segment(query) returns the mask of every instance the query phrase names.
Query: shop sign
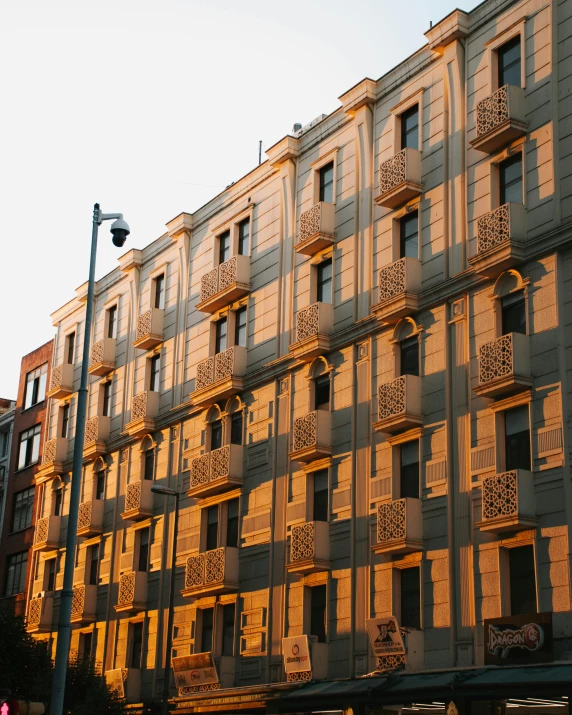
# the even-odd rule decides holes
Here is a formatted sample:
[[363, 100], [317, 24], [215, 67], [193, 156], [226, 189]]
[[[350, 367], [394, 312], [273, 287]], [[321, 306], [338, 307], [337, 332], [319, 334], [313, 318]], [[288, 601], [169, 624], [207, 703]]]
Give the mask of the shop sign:
[[295, 673], [311, 671], [310, 646], [307, 634], [300, 636], [282, 638], [282, 646], [283, 650], [285, 673]]
[[119, 668], [120, 669], [115, 669], [106, 671], [105, 675], [107, 684], [111, 689], [115, 690], [119, 698], [125, 698], [124, 690], [123, 669]]
[[490, 619], [484, 620], [485, 636], [485, 665], [512, 665], [520, 663], [553, 662], [553, 649], [552, 612], [547, 612]]
[[174, 673], [176, 687], [179, 688], [199, 686], [207, 684], [219, 683], [219, 677], [210, 652], [183, 656], [172, 657], [172, 665]]
[[366, 620], [366, 628], [368, 633], [374, 656], [378, 657], [390, 655], [405, 655], [406, 652], [396, 617], [392, 616], [387, 618], [370, 619]]

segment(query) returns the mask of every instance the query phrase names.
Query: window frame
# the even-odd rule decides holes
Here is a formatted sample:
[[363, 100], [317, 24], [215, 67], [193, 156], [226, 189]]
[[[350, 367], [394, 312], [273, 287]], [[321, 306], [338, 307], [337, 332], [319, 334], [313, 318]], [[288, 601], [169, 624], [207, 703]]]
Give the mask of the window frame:
[[320, 173], [321, 169], [331, 162], [333, 162], [333, 199], [331, 203], [335, 206], [337, 202], [337, 190], [339, 171], [338, 153], [340, 148], [336, 146], [314, 161], [310, 164], [312, 192], [312, 202], [311, 206], [300, 205], [300, 214], [309, 209], [320, 202]]
[[[25, 592], [26, 582], [26, 576], [29, 558], [28, 560], [29, 550], [6, 555], [5, 581], [4, 579], [3, 589], [4, 597], [7, 598]], [[16, 564], [19, 568], [19, 580], [18, 584], [22, 590], [12, 590], [8, 593], [8, 586], [10, 582], [10, 569], [14, 564], [10, 562], [18, 557], [22, 557]], [[12, 583], [15, 584], [15, 579], [12, 579]]]
[[[421, 137], [421, 129], [420, 125], [422, 122], [422, 118], [420, 114], [418, 103], [413, 103], [401, 111], [398, 116], [399, 126], [399, 139], [400, 151], [407, 148], [417, 150], [415, 151], [420, 151], [422, 138]], [[416, 107], [417, 123], [416, 131], [417, 135], [417, 147], [408, 147], [404, 146], [404, 139], [408, 135], [404, 135], [403, 117], [407, 115], [411, 115]]]
[[[328, 643], [329, 637], [329, 592], [327, 583], [317, 583], [306, 588], [307, 604], [307, 633], [311, 636], [317, 636], [319, 643]], [[324, 625], [323, 637], [321, 633], [313, 633], [314, 614], [315, 610], [313, 602], [316, 593], [325, 593], [325, 602], [323, 610]]]
[[[315, 302], [334, 305], [334, 291], [335, 265], [334, 256], [332, 255], [326, 257], [315, 265], [316, 279], [316, 292], [315, 294], [316, 298]], [[320, 281], [321, 272], [329, 263], [331, 270], [331, 276], [328, 281]], [[324, 286], [328, 284], [329, 283], [331, 294], [331, 299], [329, 302], [322, 299], [324, 296], [322, 295]]]
[[[240, 548], [241, 510], [240, 497], [237, 492], [232, 491], [221, 494], [221, 498], [214, 503], [209, 504], [200, 507], [201, 511], [200, 516], [200, 530], [199, 549], [200, 553], [224, 547], [229, 548]], [[237, 502], [237, 524], [236, 528], [237, 540], [236, 546], [228, 545], [229, 531], [229, 502]], [[214, 515], [216, 509], [216, 546], [209, 545], [209, 532], [208, 534], [209, 522], [208, 520], [210, 509]]]
[[395, 155], [401, 151], [401, 116], [415, 105], [418, 104], [418, 115], [419, 119], [418, 126], [418, 151], [423, 152], [423, 133], [424, 87], [421, 87], [390, 108], [390, 121], [392, 128], [392, 148], [393, 152], [391, 155], [377, 156], [376, 160], [378, 169], [379, 164]]
[[521, 64], [521, 88], [526, 89], [525, 43], [526, 41], [525, 34], [525, 29], [526, 17], [522, 17], [509, 27], [503, 30], [484, 44], [484, 47], [487, 54], [488, 78], [488, 96], [492, 95], [495, 91], [499, 89], [498, 82], [498, 50], [504, 45], [515, 38], [518, 35], [520, 35]]
[[[41, 448], [42, 427], [41, 423], [39, 423], [19, 432], [18, 440], [17, 465], [16, 471], [20, 471], [31, 467], [40, 462], [41, 456]], [[25, 460], [24, 464], [21, 464], [22, 438], [24, 434], [32, 433], [31, 438], [27, 438], [26, 441], [31, 441], [31, 447], [26, 446]], [[34, 438], [37, 437], [37, 446], [38, 450], [36, 460], [33, 459], [34, 453]], [[30, 453], [30, 461], [28, 461], [28, 450]]]
[[[160, 392], [161, 382], [161, 351], [155, 352], [147, 358], [147, 378], [146, 382], [148, 391], [153, 392]], [[158, 369], [154, 368], [158, 365]]]
[[[105, 337], [108, 339], [117, 339], [118, 332], [118, 328], [119, 308], [118, 303], [115, 303], [106, 309], [105, 316]], [[113, 323], [111, 319], [113, 314], [114, 318]], [[111, 331], [115, 334], [110, 334]]]
[[[35, 487], [31, 486], [14, 493], [13, 496], [10, 534], [16, 533], [28, 529], [33, 525], [35, 492]], [[24, 522], [25, 526], [22, 526], [22, 520], [20, 516], [18, 525], [16, 525], [16, 511], [21, 512], [22, 508], [22, 503], [26, 497], [26, 502], [25, 506], [27, 513], [27, 517]], [[22, 501], [19, 506], [17, 502], [20, 495], [22, 495]], [[31, 504], [30, 501], [30, 495], [31, 497]]]
[[[404, 628], [415, 630], [423, 630], [423, 577], [422, 560], [416, 563], [404, 564], [400, 567], [394, 568], [394, 575], [393, 584], [395, 593], [394, 602], [394, 612], [398, 615], [398, 624]], [[418, 571], [419, 581], [418, 580], [419, 590], [419, 626], [414, 626], [405, 624], [402, 611], [403, 609], [403, 600], [402, 575], [403, 571], [411, 571], [414, 569]]]
[[[65, 334], [64, 339], [64, 364], [75, 364], [76, 359], [77, 345], [77, 330], [75, 329]], [[72, 359], [70, 362], [70, 351]]]
[[[250, 203], [247, 208], [240, 211], [230, 218], [212, 228], [208, 235], [212, 243], [212, 267], [217, 269], [220, 264], [220, 236], [229, 230], [230, 234], [230, 254], [228, 260], [239, 255], [252, 256], [253, 247], [254, 209], [254, 204]], [[239, 253], [239, 225], [247, 220], [249, 221], [249, 244], [247, 253]]]
[[[143, 665], [144, 644], [145, 636], [145, 625], [143, 620], [139, 620], [135, 621], [129, 622], [129, 631], [128, 635], [129, 647], [129, 652], [128, 667], [137, 670], [141, 670]], [[136, 651], [135, 648], [136, 643], [139, 645], [138, 664], [134, 664]], [[136, 630], [138, 634], [140, 630], [141, 635], [140, 639], [135, 640]]]
[[499, 556], [499, 571], [501, 603], [501, 612], [502, 616], [507, 616], [516, 615], [512, 613], [512, 601], [510, 571], [510, 551], [515, 548], [527, 547], [532, 547], [533, 551], [533, 556], [536, 598], [536, 613], [538, 610], [540, 601], [538, 557], [536, 546], [536, 540], [533, 538], [528, 539], [512, 540], [509, 538], [502, 540], [498, 548]]
[[[28, 410], [40, 404], [46, 400], [46, 392], [48, 388], [47, 381], [48, 371], [48, 363], [45, 362], [26, 373], [24, 396], [24, 405], [22, 411]], [[45, 375], [43, 382], [43, 394], [40, 398], [40, 390], [42, 383], [42, 376]], [[30, 404], [28, 404], [28, 398], [30, 387], [32, 396]], [[30, 381], [30, 376], [33, 376], [31, 382]]]

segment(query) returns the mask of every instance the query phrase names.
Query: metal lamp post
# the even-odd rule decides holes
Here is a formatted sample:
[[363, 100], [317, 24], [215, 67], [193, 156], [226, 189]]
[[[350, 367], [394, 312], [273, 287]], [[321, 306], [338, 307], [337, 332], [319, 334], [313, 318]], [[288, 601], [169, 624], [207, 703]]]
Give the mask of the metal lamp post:
[[178, 527], [179, 501], [180, 494], [177, 490], [155, 485], [150, 488], [152, 492], [166, 496], [175, 496], [175, 502], [173, 541], [171, 559], [171, 564], [169, 594], [168, 610], [167, 633], [165, 658], [162, 699], [162, 711], [163, 715], [168, 715], [168, 704], [170, 685], [170, 659], [172, 648], [172, 638], [174, 611], [175, 577], [176, 563], [176, 542]]
[[78, 393], [69, 512], [66, 543], [66, 555], [63, 584], [61, 595], [55, 663], [52, 684], [51, 715], [62, 715], [71, 635], [71, 616], [73, 593], [73, 582], [77, 536], [77, 527], [82, 475], [82, 470], [88, 388], [88, 367], [90, 351], [90, 339], [93, 311], [96, 257], [98, 229], [103, 221], [115, 219], [111, 227], [114, 245], [122, 247], [130, 231], [128, 224], [123, 219], [123, 214], [102, 214], [98, 202], [94, 206], [92, 225], [92, 234], [82, 360], [80, 386]]

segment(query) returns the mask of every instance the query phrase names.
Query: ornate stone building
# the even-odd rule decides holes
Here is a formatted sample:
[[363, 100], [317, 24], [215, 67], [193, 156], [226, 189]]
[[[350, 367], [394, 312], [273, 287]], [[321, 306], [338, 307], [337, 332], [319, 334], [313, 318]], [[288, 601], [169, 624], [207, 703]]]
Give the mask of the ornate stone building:
[[[176, 538], [177, 562], [173, 656], [211, 652], [218, 668], [219, 684], [182, 687], [179, 711], [258, 707], [299, 680], [350, 678], [405, 665], [405, 673], [483, 665], [487, 659], [485, 620], [551, 612], [554, 660], [568, 660], [572, 651], [572, 616], [570, 598], [572, 303], [572, 1], [488, 0], [469, 13], [456, 10], [426, 32], [428, 44], [378, 80], [365, 79], [343, 94], [337, 111], [271, 146], [268, 160], [191, 215], [182, 213], [167, 224], [167, 232], [149, 246], [123, 254], [117, 268], [98, 282], [77, 554], [64, 554], [78, 372], [69, 341], [83, 341], [85, 286], [53, 316], [56, 334], [45, 450], [39, 475], [41, 517], [37, 523], [28, 629], [53, 643], [65, 557], [76, 561], [73, 649], [97, 658], [105, 672], [121, 670], [127, 699], [141, 704], [161, 695], [171, 550]], [[365, 621], [393, 615], [404, 630], [406, 656], [373, 657]], [[312, 671], [284, 672], [283, 637], [310, 635]], [[181, 491], [178, 532], [173, 534], [174, 500], [150, 492], [154, 483]]]

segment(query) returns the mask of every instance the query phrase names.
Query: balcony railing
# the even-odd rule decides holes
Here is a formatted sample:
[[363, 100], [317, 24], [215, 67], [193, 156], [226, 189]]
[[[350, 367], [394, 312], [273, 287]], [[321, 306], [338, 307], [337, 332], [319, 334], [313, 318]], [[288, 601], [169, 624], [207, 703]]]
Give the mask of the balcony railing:
[[229, 260], [221, 264], [201, 278], [200, 301], [196, 309], [205, 312], [212, 313], [240, 298], [250, 293], [250, 256], [236, 255]]
[[141, 349], [149, 349], [162, 343], [164, 339], [163, 331], [164, 315], [164, 309], [152, 308], [139, 316], [137, 322], [135, 339], [133, 343], [134, 347]]
[[482, 345], [479, 352], [479, 383], [474, 392], [480, 396], [492, 397], [521, 391], [530, 387], [533, 383], [530, 367], [530, 359], [529, 336], [519, 333], [509, 333]]
[[132, 436], [136, 436], [144, 434], [154, 429], [154, 422], [159, 412], [159, 405], [160, 393], [153, 391], [146, 391], [138, 394], [133, 397], [131, 409], [131, 420], [126, 426], [127, 432]]
[[381, 163], [379, 173], [379, 182], [380, 192], [375, 201], [378, 205], [388, 208], [393, 209], [403, 204], [422, 193], [423, 189], [421, 182], [421, 152], [411, 148], [405, 148], [389, 159]]
[[292, 526], [290, 545], [290, 559], [287, 569], [292, 572], [307, 573], [328, 570], [330, 566], [330, 546], [329, 523], [324, 521], [312, 521]]
[[335, 205], [330, 203], [320, 202], [301, 214], [298, 240], [294, 249], [299, 253], [311, 256], [331, 246], [335, 241]]
[[477, 271], [493, 277], [525, 258], [524, 248], [527, 238], [527, 215], [525, 207], [521, 204], [513, 203], [507, 203], [479, 218], [477, 224], [477, 253], [469, 259], [469, 263]]
[[147, 572], [139, 571], [129, 571], [121, 574], [119, 582], [118, 600], [114, 610], [119, 611], [123, 611], [134, 612], [146, 609], [147, 593]]
[[29, 600], [27, 616], [27, 621], [26, 625], [29, 632], [51, 631], [52, 627], [53, 613], [53, 597], [51, 595], [37, 596]]
[[124, 511], [121, 515], [123, 519], [127, 520], [138, 521], [153, 515], [153, 494], [150, 489], [153, 485], [153, 480], [140, 480], [127, 485], [125, 499]]
[[330, 336], [333, 331], [334, 319], [334, 309], [332, 304], [318, 302], [296, 312], [295, 342], [289, 346], [290, 352], [302, 359], [309, 359], [329, 351], [330, 345]]
[[191, 596], [230, 592], [238, 590], [238, 549], [233, 547], [221, 547], [189, 557], [186, 564], [184, 596]]
[[38, 474], [36, 476], [36, 483], [39, 483], [47, 478], [56, 474], [60, 474], [63, 470], [63, 463], [67, 458], [68, 441], [66, 438], [56, 437], [45, 442], [43, 451], [42, 460]]
[[38, 519], [35, 529], [34, 542], [33, 550], [41, 551], [57, 549], [59, 545], [61, 517], [52, 515]]
[[293, 449], [290, 456], [292, 460], [307, 462], [329, 456], [332, 452], [331, 427], [331, 411], [318, 409], [307, 414], [302, 417], [295, 419], [293, 433]]
[[84, 457], [90, 457], [94, 458], [105, 453], [105, 440], [109, 437], [110, 427], [110, 417], [99, 415], [91, 418], [86, 422], [85, 435]]
[[105, 338], [94, 343], [91, 350], [90, 361], [88, 370], [90, 374], [100, 376], [106, 375], [115, 369], [116, 351], [116, 338]]
[[533, 476], [530, 471], [518, 469], [485, 477], [482, 482], [482, 520], [478, 525], [481, 531], [486, 531], [498, 533], [534, 528], [537, 522], [536, 514]]
[[77, 534], [81, 536], [93, 536], [102, 533], [103, 529], [104, 501], [100, 499], [95, 500], [89, 500], [82, 502], [79, 506], [78, 517]]
[[421, 291], [421, 261], [411, 257], [405, 257], [380, 269], [379, 274], [378, 294], [379, 302], [372, 309], [379, 319], [385, 322], [391, 321], [395, 322], [400, 318], [418, 310], [418, 296]]
[[202, 361], [197, 366], [197, 373], [193, 401], [198, 401], [223, 399], [242, 390], [242, 378], [246, 372], [247, 360], [247, 349], [240, 346], [234, 346]]
[[496, 151], [517, 138], [526, 134], [527, 128], [525, 114], [525, 101], [524, 90], [520, 87], [509, 85], [505, 85], [477, 104], [476, 137], [471, 143], [475, 149], [488, 153]]
[[192, 460], [191, 466], [190, 489], [186, 492], [189, 496], [203, 498], [243, 485], [243, 449], [242, 445], [231, 444], [202, 455]]
[[57, 399], [59, 399], [67, 396], [73, 393], [73, 377], [74, 365], [67, 363], [63, 363], [53, 368], [52, 370], [49, 390], [47, 392], [47, 396]]
[[423, 550], [423, 520], [420, 499], [410, 498], [403, 498], [379, 504], [377, 511], [377, 542], [372, 548], [377, 553], [405, 553]]
[[421, 391], [422, 381], [420, 377], [412, 375], [403, 375], [390, 382], [380, 385], [378, 389], [378, 420], [373, 427], [378, 431], [389, 433], [403, 431], [424, 424], [421, 409]]
[[72, 603], [71, 622], [76, 623], [88, 623], [96, 620], [97, 585], [91, 585], [81, 584], [74, 586], [73, 590]]

